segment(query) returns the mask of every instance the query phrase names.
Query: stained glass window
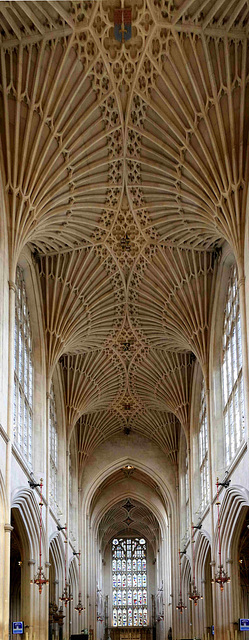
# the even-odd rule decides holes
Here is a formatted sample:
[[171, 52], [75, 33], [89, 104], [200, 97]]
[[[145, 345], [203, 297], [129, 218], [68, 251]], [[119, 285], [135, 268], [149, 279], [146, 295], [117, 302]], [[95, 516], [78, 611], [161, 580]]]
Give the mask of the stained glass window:
[[50, 393], [50, 415], [49, 430], [50, 440], [50, 492], [51, 498], [53, 503], [56, 504], [57, 500], [57, 482], [58, 460], [58, 438], [57, 427], [56, 406], [54, 390], [53, 384], [52, 383]]
[[201, 494], [201, 508], [203, 512], [208, 502], [209, 498], [209, 485], [208, 462], [208, 446], [207, 423], [206, 398], [205, 391], [204, 379], [202, 379], [201, 391], [200, 400], [199, 423], [199, 464], [200, 472]]
[[33, 420], [33, 371], [31, 330], [26, 291], [23, 270], [18, 266], [16, 272], [15, 320], [14, 339], [14, 388], [13, 411], [13, 419], [14, 441], [17, 446], [30, 465], [32, 462], [32, 442]]
[[223, 332], [223, 353], [222, 370], [223, 392], [223, 410], [225, 433], [225, 452], [226, 466], [231, 462], [244, 438], [245, 425], [244, 422], [244, 397], [242, 367], [242, 356], [241, 325], [239, 301], [238, 279], [236, 265], [231, 266], [224, 317]]
[[147, 605], [147, 571], [146, 548], [146, 541], [142, 538], [137, 538], [129, 539], [121, 538], [112, 540], [112, 573], [113, 595], [113, 626], [147, 626], [148, 622]]

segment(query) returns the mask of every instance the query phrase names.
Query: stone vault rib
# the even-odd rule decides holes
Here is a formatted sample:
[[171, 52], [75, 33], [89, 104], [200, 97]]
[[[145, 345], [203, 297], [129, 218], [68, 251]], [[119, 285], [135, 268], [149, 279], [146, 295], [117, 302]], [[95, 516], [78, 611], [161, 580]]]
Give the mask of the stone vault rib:
[[158, 348], [185, 350], [193, 351], [204, 368], [207, 364], [209, 343], [210, 326], [213, 304], [214, 290], [216, 279], [218, 253], [210, 252], [187, 251], [179, 248], [170, 249], [165, 247], [157, 250], [152, 258], [145, 253], [139, 258], [132, 275], [129, 288], [129, 310], [132, 323], [140, 332], [149, 345]]
[[115, 354], [102, 350], [91, 353], [72, 355], [65, 355], [60, 359], [62, 370], [64, 385], [65, 402], [67, 423], [70, 430], [83, 413], [108, 409], [123, 390], [125, 376], [123, 367], [119, 357]]
[[47, 346], [48, 365], [53, 368], [61, 355], [68, 352], [75, 353], [100, 348], [111, 333], [122, 326], [124, 309], [124, 290], [122, 281], [117, 267], [111, 256], [107, 254], [104, 260], [99, 260], [92, 248], [90, 251], [82, 250], [50, 257], [43, 257], [40, 261], [40, 274], [44, 305], [44, 312]]

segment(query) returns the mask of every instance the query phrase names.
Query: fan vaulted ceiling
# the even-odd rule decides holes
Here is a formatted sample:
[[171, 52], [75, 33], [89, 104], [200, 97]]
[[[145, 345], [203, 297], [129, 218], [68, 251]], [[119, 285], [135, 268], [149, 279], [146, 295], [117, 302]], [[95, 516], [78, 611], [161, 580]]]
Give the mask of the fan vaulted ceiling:
[[[104, 549], [113, 536], [117, 535], [117, 537], [125, 535], [136, 536], [145, 536], [155, 548], [156, 538], [158, 536], [159, 528], [158, 522], [148, 507], [141, 505], [138, 501], [134, 500], [132, 502], [133, 506], [132, 513], [128, 515], [124, 508], [125, 500], [117, 502], [112, 508], [110, 508], [102, 519], [99, 526], [100, 539]], [[129, 522], [128, 527], [127, 522]]]
[[210, 327], [219, 249], [225, 240], [231, 245], [241, 269], [243, 249], [248, 161], [249, 6], [247, 0], [174, 0], [124, 0], [124, 7], [131, 7], [132, 37], [123, 44], [114, 38], [114, 9], [121, 7], [121, 0], [0, 2], [2, 156], [7, 210], [9, 218], [9, 248], [13, 279], [20, 252], [27, 243], [33, 253], [43, 298], [48, 370], [49, 376], [59, 362], [64, 383], [66, 413], [69, 432], [76, 426], [81, 467], [95, 447], [118, 431], [136, 431], [155, 441], [175, 464], [177, 455], [180, 422], [187, 430], [194, 359], [206, 370]]
[[[100, 543], [104, 550], [106, 545], [114, 535], [121, 536], [139, 536], [143, 535], [150, 541], [155, 550], [156, 541], [158, 541], [160, 527], [158, 520], [151, 510], [147, 499], [145, 504], [138, 499], [132, 498], [120, 499], [114, 503], [113, 498], [112, 486], [115, 486], [115, 497], [134, 491], [135, 485], [139, 493], [144, 484], [146, 488], [146, 496], [150, 493], [157, 495], [161, 503], [161, 508], [167, 509], [167, 502], [155, 480], [142, 471], [131, 466], [127, 465], [108, 476], [99, 486], [92, 500], [90, 511], [93, 515], [97, 506], [98, 513], [98, 502], [102, 497], [102, 502], [108, 505], [100, 520], [98, 529], [100, 536]], [[111, 504], [108, 502], [111, 498]]]

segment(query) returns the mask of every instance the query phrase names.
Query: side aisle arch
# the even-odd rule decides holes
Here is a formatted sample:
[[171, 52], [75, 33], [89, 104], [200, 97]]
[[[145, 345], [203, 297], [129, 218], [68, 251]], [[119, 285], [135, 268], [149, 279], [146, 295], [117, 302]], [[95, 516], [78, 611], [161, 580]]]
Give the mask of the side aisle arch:
[[[227, 622], [231, 624], [240, 617], [242, 617], [241, 608], [239, 569], [240, 568], [238, 555], [239, 549], [239, 542], [243, 525], [248, 516], [249, 508], [249, 491], [243, 487], [234, 485], [226, 491], [222, 501], [220, 512], [221, 534], [222, 556], [222, 561], [225, 569], [231, 578], [231, 582], [226, 592], [227, 604]], [[215, 546], [218, 551], [218, 531], [216, 526], [215, 537]]]

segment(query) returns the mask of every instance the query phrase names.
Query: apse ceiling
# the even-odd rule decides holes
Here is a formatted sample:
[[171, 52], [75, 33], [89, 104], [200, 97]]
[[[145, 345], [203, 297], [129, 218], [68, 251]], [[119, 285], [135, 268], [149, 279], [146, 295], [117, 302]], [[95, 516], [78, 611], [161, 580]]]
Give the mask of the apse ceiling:
[[[130, 500], [128, 499], [120, 501], [108, 510], [101, 520], [98, 531], [99, 533], [99, 540], [103, 550], [113, 537], [145, 536], [147, 540], [149, 540], [156, 553], [156, 542], [158, 542], [159, 536], [159, 523], [149, 508], [136, 500]], [[125, 507], [127, 503], [132, 505], [130, 511], [128, 512]]]
[[[98, 513], [98, 502], [103, 500], [107, 505], [110, 498], [112, 503], [109, 507], [105, 508], [105, 512], [98, 524], [99, 541], [103, 551], [113, 536], [144, 536], [150, 541], [155, 553], [160, 535], [159, 531], [160, 529], [158, 520], [148, 505], [148, 492], [159, 499], [161, 509], [167, 511], [167, 501], [163, 495], [160, 488], [153, 478], [142, 471], [135, 468], [131, 465], [126, 466], [109, 475], [99, 486], [95, 493], [91, 503], [90, 512], [92, 516], [96, 508]], [[134, 486], [139, 493], [144, 490], [147, 497], [146, 504], [142, 503], [139, 499], [133, 497], [129, 497], [129, 490], [134, 493]], [[123, 493], [127, 493], [127, 497], [122, 499], [119, 498]], [[114, 494], [116, 499], [113, 504], [113, 500]], [[115, 494], [112, 492], [115, 486]]]
[[64, 384], [66, 418], [69, 432], [77, 425], [80, 463], [82, 467], [96, 446], [120, 431], [129, 437], [133, 431], [152, 439], [165, 453], [171, 463], [176, 464], [180, 425], [188, 429], [193, 368], [197, 359], [205, 372], [207, 368], [211, 317], [217, 269], [222, 244], [227, 240], [242, 265], [248, 171], [249, 6], [247, 0], [183, 0], [97, 0], [79, 2], [21, 1], [0, 3], [2, 161], [9, 229], [10, 281], [15, 278], [15, 265], [24, 246], [30, 246], [40, 280], [44, 311], [48, 376], [59, 363]]

